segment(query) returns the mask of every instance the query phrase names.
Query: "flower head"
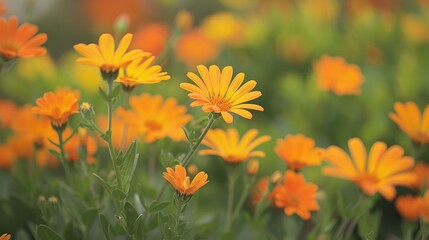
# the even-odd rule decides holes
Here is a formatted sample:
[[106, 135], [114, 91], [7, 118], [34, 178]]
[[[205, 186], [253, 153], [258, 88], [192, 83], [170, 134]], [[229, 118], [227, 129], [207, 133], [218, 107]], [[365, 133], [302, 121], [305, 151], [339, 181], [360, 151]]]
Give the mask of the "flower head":
[[67, 160], [74, 162], [79, 162], [81, 158], [80, 156], [80, 152], [84, 153], [86, 159], [89, 164], [93, 164], [97, 161], [94, 156], [97, 150], [97, 143], [95, 139], [89, 135], [87, 128], [78, 128], [78, 134], [75, 135], [65, 144], [64, 149], [67, 155]]
[[129, 101], [130, 105], [130, 110], [126, 110], [122, 108], [118, 108], [118, 115], [126, 121], [136, 134], [143, 136], [145, 141], [150, 143], [163, 138], [168, 137], [178, 141], [186, 138], [181, 127], [189, 122], [192, 118], [191, 116], [186, 114], [186, 107], [177, 104], [177, 101], [173, 98], [169, 98], [164, 100], [162, 96], [158, 95], [152, 96], [148, 94], [143, 94], [139, 96], [131, 96]]
[[287, 165], [290, 169], [299, 170], [307, 166], [313, 166], [320, 165], [324, 153], [323, 149], [315, 147], [315, 143], [313, 139], [305, 137], [301, 133], [296, 135], [286, 135], [284, 139], [279, 139], [275, 148], [275, 151], [279, 156]]
[[13, 101], [7, 100], [0, 100], [0, 128], [8, 128], [14, 121], [15, 115], [18, 110], [16, 106]]
[[202, 30], [198, 29], [193, 29], [183, 34], [178, 40], [175, 46], [175, 53], [178, 59], [184, 63], [189, 66], [193, 66], [198, 64], [207, 63], [215, 59], [219, 55], [220, 49], [219, 45], [215, 42], [206, 36], [206, 35]]
[[6, 9], [4, 5], [4, 1], [2, 0], [0, 0], [0, 15], [4, 14], [6, 11]]
[[37, 106], [32, 108], [33, 113], [48, 117], [50, 120], [53, 126], [58, 127], [63, 126], [68, 120], [71, 115], [78, 113], [78, 103], [79, 93], [68, 90], [62, 89], [55, 92], [48, 92], [43, 95], [43, 97], [37, 99], [36, 102]]
[[120, 83], [126, 88], [133, 89], [136, 85], [143, 84], [152, 84], [161, 82], [163, 80], [169, 80], [170, 78], [167, 72], [162, 72], [161, 73], [162, 69], [160, 65], [151, 65], [156, 57], [153, 56], [145, 60], [139, 59], [133, 60], [130, 64], [126, 69], [120, 71], [118, 79], [114, 81]]
[[251, 176], [253, 176], [257, 174], [259, 170], [259, 161], [257, 159], [253, 159], [249, 161], [246, 168], [247, 173]]
[[102, 73], [117, 73], [120, 68], [124, 68], [130, 64], [132, 60], [140, 58], [144, 56], [148, 56], [150, 54], [140, 51], [142, 50], [133, 50], [126, 52], [132, 40], [133, 35], [129, 33], [124, 36], [121, 40], [116, 50], [115, 47], [115, 43], [112, 35], [107, 33], [100, 35], [98, 44], [88, 44], [88, 45], [80, 43], [81, 44], [74, 45], [74, 49], [85, 57], [78, 58], [77, 62], [98, 67]]
[[170, 27], [166, 24], [161, 22], [153, 22], [155, 23], [150, 23], [141, 27], [135, 32], [133, 40], [130, 46], [131, 49], [140, 49], [145, 52], [148, 52], [156, 56], [157, 56], [165, 49], [167, 45], [167, 41], [170, 37], [171, 33]]
[[200, 64], [197, 68], [201, 77], [201, 78], [194, 73], [190, 72], [186, 75], [195, 83], [181, 83], [180, 87], [185, 90], [191, 92], [187, 95], [195, 101], [191, 103], [191, 107], [202, 106], [203, 112], [209, 112], [220, 113], [225, 121], [228, 123], [233, 123], [233, 116], [229, 113], [235, 113], [247, 119], [252, 119], [252, 114], [247, 109], [262, 111], [264, 110], [261, 106], [254, 104], [248, 104], [247, 102], [255, 99], [261, 96], [261, 91], [251, 91], [257, 84], [255, 80], [251, 80], [242, 85], [244, 78], [244, 73], [237, 74], [232, 81], [233, 70], [231, 66], [228, 66], [220, 70], [218, 66], [213, 65], [208, 68]]
[[423, 202], [424, 204], [422, 216], [424, 221], [427, 223], [429, 223], [429, 190], [426, 190], [426, 191], [423, 197]]
[[9, 240], [11, 237], [11, 235], [6, 233], [4, 235], [3, 233], [0, 237], [0, 240]]
[[416, 190], [421, 190], [423, 184], [425, 184], [426, 189], [429, 189], [429, 165], [426, 164], [422, 162], [418, 162], [414, 167], [412, 170], [416, 175], [417, 176], [417, 180], [416, 181], [411, 187]]
[[400, 103], [402, 102], [396, 102], [394, 105], [395, 113], [390, 113], [390, 117], [399, 127], [402, 130], [411, 138], [413, 142], [421, 144], [429, 143], [429, 105], [426, 106], [422, 114], [417, 106], [414, 102]]
[[206, 136], [202, 142], [202, 144], [210, 148], [211, 149], [204, 149], [199, 151], [199, 155], [216, 155], [221, 157], [224, 161], [228, 163], [235, 164], [240, 163], [247, 160], [252, 157], [264, 157], [265, 153], [262, 151], [255, 151], [254, 149], [261, 144], [270, 140], [270, 136], [266, 135], [257, 138], [258, 130], [252, 129], [246, 132], [240, 140], [240, 138], [237, 130], [233, 128], [229, 128], [226, 132], [222, 129], [213, 129], [208, 132]]
[[183, 195], [192, 196], [195, 192], [208, 183], [207, 178], [208, 180], [208, 175], [202, 171], [197, 174], [191, 182], [189, 175], [187, 177], [186, 169], [180, 165], [176, 165], [174, 170], [168, 166], [167, 172], [163, 172], [163, 177], [175, 188], [178, 193]]
[[18, 17], [13, 16], [8, 19], [0, 18], [0, 53], [5, 60], [10, 60], [17, 57], [22, 58], [27, 58], [35, 56], [41, 56], [46, 53], [46, 49], [40, 46], [47, 41], [47, 34], [39, 34], [35, 35], [38, 30], [37, 26], [27, 23], [18, 26]]
[[403, 218], [410, 221], [414, 221], [418, 219], [423, 212], [424, 208], [424, 202], [422, 197], [420, 196], [404, 195], [406, 196], [400, 196], [396, 199], [395, 206], [397, 210], [401, 216]]
[[382, 142], [377, 142], [373, 144], [368, 157], [364, 145], [360, 139], [356, 138], [352, 138], [348, 142], [351, 158], [347, 154], [345, 151], [336, 146], [331, 146], [327, 149], [325, 157], [331, 165], [324, 168], [323, 174], [346, 179], [354, 182], [365, 194], [370, 196], [378, 192], [386, 199], [392, 201], [396, 194], [395, 186], [402, 185], [408, 186], [412, 184], [416, 181], [416, 175], [410, 171], [414, 163], [413, 157], [404, 156], [404, 151], [401, 147], [396, 145], [389, 148]]
[[276, 186], [271, 194], [275, 206], [279, 208], [283, 208], [285, 214], [289, 216], [295, 213], [303, 219], [306, 220], [310, 219], [311, 215], [310, 212], [319, 210], [319, 206], [316, 200], [316, 196], [318, 188], [317, 185], [310, 183], [306, 182], [303, 175], [299, 173], [295, 173], [294, 171], [288, 170], [285, 174], [283, 184]]
[[345, 60], [341, 57], [332, 57], [326, 55], [314, 64], [314, 68], [319, 86], [323, 90], [330, 90], [338, 95], [344, 95], [359, 94], [361, 90], [360, 88], [363, 82], [364, 82], [364, 78], [358, 66], [351, 64], [347, 64]]

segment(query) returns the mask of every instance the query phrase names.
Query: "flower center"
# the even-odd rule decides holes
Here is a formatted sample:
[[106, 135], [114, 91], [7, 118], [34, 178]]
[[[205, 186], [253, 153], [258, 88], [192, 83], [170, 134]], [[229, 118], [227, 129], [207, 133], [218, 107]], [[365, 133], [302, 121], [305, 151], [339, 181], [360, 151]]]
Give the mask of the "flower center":
[[148, 129], [148, 131], [154, 132], [156, 131], [160, 131], [162, 129], [162, 125], [155, 121], [151, 120], [150, 120], [145, 123], [145, 124]]
[[210, 104], [212, 104], [212, 107], [215, 112], [227, 111], [230, 110], [231, 106], [231, 105], [227, 99], [221, 98], [213, 98], [209, 100]]

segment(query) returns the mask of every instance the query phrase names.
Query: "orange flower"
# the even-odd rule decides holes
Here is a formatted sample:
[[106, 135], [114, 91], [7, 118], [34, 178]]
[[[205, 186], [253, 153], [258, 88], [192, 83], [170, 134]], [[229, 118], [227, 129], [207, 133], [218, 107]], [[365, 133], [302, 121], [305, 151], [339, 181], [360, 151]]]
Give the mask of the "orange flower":
[[367, 158], [365, 147], [360, 139], [356, 138], [352, 138], [348, 142], [349, 149], [351, 154], [352, 159], [343, 150], [336, 146], [331, 146], [327, 149], [325, 157], [331, 165], [323, 168], [323, 174], [346, 179], [352, 181], [361, 188], [364, 193], [370, 196], [378, 192], [386, 199], [392, 201], [396, 194], [395, 186], [402, 185], [408, 186], [412, 184], [416, 181], [416, 175], [410, 171], [415, 161], [411, 157], [403, 156], [404, 151], [401, 147], [396, 145], [389, 148], [382, 142], [378, 142], [374, 143]]
[[143, 61], [143, 59], [137, 59], [131, 62], [129, 66], [125, 69], [120, 71], [118, 79], [114, 81], [120, 83], [121, 83], [124, 88], [133, 89], [136, 85], [143, 84], [153, 84], [161, 82], [163, 80], [169, 80], [170, 78], [167, 72], [162, 72], [161, 73], [162, 69], [160, 65], [152, 65], [155, 58], [153, 56]]
[[275, 206], [279, 208], [283, 208], [285, 214], [289, 216], [295, 213], [303, 219], [306, 220], [310, 219], [311, 216], [310, 211], [315, 211], [319, 210], [319, 206], [316, 200], [316, 196], [318, 188], [317, 185], [310, 183], [306, 182], [303, 175], [299, 173], [295, 173], [294, 171], [288, 170], [285, 174], [283, 184], [275, 187], [271, 195], [273, 199]]
[[5, 8], [3, 0], [0, 0], [0, 15], [4, 14], [6, 12], [6, 8]]
[[426, 106], [422, 114], [417, 106], [414, 102], [405, 102], [407, 103], [396, 102], [394, 105], [395, 113], [390, 113], [389, 116], [399, 127], [403, 131], [411, 138], [413, 142], [420, 144], [424, 144], [429, 143], [429, 105]]
[[253, 151], [259, 145], [270, 140], [270, 137], [267, 135], [255, 138], [258, 134], [258, 130], [252, 129], [246, 132], [240, 140], [238, 132], [235, 128], [229, 128], [226, 132], [222, 129], [213, 129], [209, 131], [204, 139], [203, 138], [202, 144], [210, 148], [198, 151], [200, 155], [216, 155], [222, 158], [225, 162], [233, 164], [237, 164], [241, 162], [245, 161], [252, 157], [264, 157], [265, 153], [262, 151]]
[[429, 223], [429, 190], [427, 190], [424, 195], [423, 199], [424, 205], [423, 213], [422, 214], [423, 220], [427, 223]]
[[46, 49], [40, 46], [47, 41], [47, 34], [39, 34], [35, 35], [38, 30], [37, 26], [27, 23], [22, 24], [18, 28], [18, 18], [14, 16], [11, 16], [8, 21], [2, 17], [0, 20], [0, 53], [5, 60], [10, 60], [17, 57], [23, 58], [27, 58], [37, 56], [41, 56], [46, 53]]
[[11, 167], [15, 159], [15, 155], [13, 151], [9, 146], [5, 145], [0, 145], [0, 168], [7, 169]]
[[315, 166], [320, 165], [324, 153], [323, 149], [315, 147], [315, 143], [313, 139], [308, 138], [301, 134], [293, 135], [287, 134], [284, 139], [279, 139], [275, 148], [275, 151], [279, 156], [287, 165], [291, 169], [295, 170], [299, 170], [307, 166]]
[[112, 35], [105, 33], [100, 36], [99, 39], [98, 45], [94, 44], [90, 44], [88, 45], [80, 43], [81, 44], [74, 45], [74, 49], [85, 57], [78, 58], [77, 62], [84, 64], [98, 67], [104, 73], [116, 73], [119, 69], [127, 66], [135, 59], [150, 55], [149, 53], [145, 53], [140, 50], [133, 50], [126, 52], [132, 40], [133, 35], [129, 33], [124, 36], [121, 40], [116, 50], [115, 49], [115, 43]]
[[426, 164], [422, 162], [418, 162], [414, 167], [412, 170], [416, 175], [417, 176], [417, 180], [416, 181], [411, 187], [419, 191], [421, 190], [423, 184], [425, 184], [427, 190], [428, 188], [429, 190], [429, 165]]
[[208, 175], [202, 171], [197, 174], [191, 182], [189, 176], [187, 176], [186, 169], [180, 165], [175, 165], [175, 171], [169, 167], [167, 168], [167, 172], [163, 172], [163, 176], [176, 190], [179, 194], [188, 196], [192, 196], [195, 192], [208, 183], [207, 178], [208, 180]]
[[[264, 177], [259, 180], [254, 187], [254, 188], [251, 195], [251, 203], [250, 201], [251, 206], [253, 206], [262, 201], [269, 200], [271, 201], [271, 199], [270, 195], [268, 195], [270, 181], [269, 177]], [[265, 197], [263, 200], [262, 198], [265, 196]]]
[[157, 56], [164, 50], [167, 41], [171, 34], [170, 30], [167, 24], [163, 23], [151, 23], [142, 27], [135, 33], [134, 38], [131, 44], [131, 49], [140, 49], [146, 52], [152, 53], [153, 55]]
[[17, 112], [17, 108], [13, 102], [8, 100], [0, 100], [0, 128], [8, 128], [13, 121], [14, 121], [15, 113]]
[[175, 46], [175, 52], [178, 59], [182, 61], [189, 66], [193, 66], [199, 64], [204, 64], [209, 62], [215, 59], [219, 55], [220, 49], [217, 43], [208, 38], [202, 31], [198, 29], [194, 29], [182, 35], [178, 40]]
[[314, 68], [319, 86], [323, 90], [329, 90], [333, 91], [336, 95], [343, 95], [360, 94], [361, 90], [360, 88], [363, 82], [364, 82], [364, 78], [358, 66], [351, 64], [347, 64], [345, 60], [341, 57], [333, 57], [325, 55], [318, 61], [314, 64]]
[[3, 233], [0, 237], [0, 240], [9, 240], [11, 237], [11, 235], [6, 233], [4, 235]]
[[32, 108], [33, 113], [48, 117], [53, 125], [56, 127], [60, 127], [64, 125], [68, 120], [71, 115], [78, 113], [78, 103], [79, 93], [64, 89], [60, 89], [55, 92], [48, 92], [44, 94], [42, 98], [38, 98], [36, 101], [37, 106]]
[[169, 137], [177, 141], [185, 139], [185, 136], [183, 132], [182, 127], [191, 120], [191, 116], [186, 114], [186, 107], [177, 104], [177, 101], [173, 98], [169, 98], [165, 100], [159, 95], [152, 96], [148, 94], [143, 94], [139, 96], [131, 96], [129, 102], [131, 107], [128, 111], [122, 108], [118, 109], [118, 115], [122, 117], [129, 125], [133, 131], [144, 136], [144, 141], [151, 143], [157, 140]]
[[[117, 149], [123, 149], [131, 143], [137, 136], [135, 129], [129, 123], [119, 116], [119, 111], [122, 111], [118, 109], [113, 113], [112, 122], [112, 138], [113, 146]], [[107, 116], [101, 116], [97, 118], [97, 122], [101, 129], [107, 129], [108, 123]], [[104, 144], [105, 144], [105, 141], [100, 141]], [[133, 120], [137, 122], [137, 119]]]
[[37, 163], [39, 167], [49, 167], [54, 168], [58, 166], [59, 162], [57, 158], [51, 153], [49, 152], [48, 148], [43, 148], [39, 149], [36, 155], [36, 163]]
[[195, 83], [181, 83], [180, 87], [185, 90], [191, 92], [187, 95], [195, 101], [190, 104], [191, 107], [202, 106], [203, 112], [209, 112], [220, 113], [225, 121], [228, 123], [233, 123], [233, 116], [229, 113], [235, 113], [247, 119], [252, 119], [252, 114], [247, 109], [263, 111], [263, 108], [259, 105], [245, 103], [261, 96], [261, 91], [250, 91], [255, 87], [257, 83], [255, 80], [251, 80], [242, 85], [244, 78], [244, 73], [237, 74], [231, 82], [233, 71], [232, 67], [228, 66], [220, 70], [218, 66], [213, 65], [208, 68], [202, 65], [198, 65], [197, 68], [201, 77], [201, 78], [194, 73], [190, 72], [186, 75]]
[[406, 196], [400, 196], [396, 199], [395, 206], [401, 217], [409, 221], [414, 221], [418, 220], [420, 215], [423, 213], [424, 209], [424, 202], [422, 197], [420, 196], [404, 195]]

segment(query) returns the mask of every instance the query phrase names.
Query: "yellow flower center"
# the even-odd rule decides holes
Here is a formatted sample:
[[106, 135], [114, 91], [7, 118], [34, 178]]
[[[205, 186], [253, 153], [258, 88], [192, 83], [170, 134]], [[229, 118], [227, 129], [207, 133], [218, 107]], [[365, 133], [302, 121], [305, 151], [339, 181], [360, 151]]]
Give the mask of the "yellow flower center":
[[117, 66], [113, 64], [104, 64], [99, 68], [103, 71], [108, 73], [110, 72], [114, 72], [118, 70], [118, 66]]
[[160, 131], [162, 129], [162, 125], [155, 121], [151, 120], [150, 120], [145, 123], [145, 124], [148, 129], [148, 131], [153, 131], [151, 132]]
[[210, 104], [211, 104], [214, 111], [214, 112], [229, 111], [231, 107], [231, 106], [230, 102], [226, 99], [222, 98], [213, 98], [209, 100]]

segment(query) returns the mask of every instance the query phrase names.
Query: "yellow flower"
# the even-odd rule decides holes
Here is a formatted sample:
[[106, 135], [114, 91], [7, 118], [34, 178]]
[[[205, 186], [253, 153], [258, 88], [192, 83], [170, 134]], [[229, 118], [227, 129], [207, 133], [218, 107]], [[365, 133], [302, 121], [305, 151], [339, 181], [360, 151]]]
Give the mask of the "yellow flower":
[[120, 83], [126, 88], [133, 89], [136, 85], [141, 84], [152, 84], [161, 82], [163, 80], [169, 80], [170, 78], [167, 72], [162, 72], [161, 73], [162, 69], [160, 65], [155, 65], [151, 66], [155, 58], [154, 56], [153, 56], [143, 61], [143, 58], [133, 60], [130, 64], [126, 69], [120, 70], [118, 79], [114, 81]]
[[236, 16], [230, 13], [226, 12], [219, 12], [205, 18], [202, 23], [201, 27], [204, 32], [209, 38], [218, 43], [223, 44], [237, 45], [243, 40], [244, 34], [244, 22]]
[[85, 57], [78, 58], [77, 62], [88, 65], [99, 67], [101, 71], [105, 73], [116, 72], [121, 68], [128, 66], [132, 60], [140, 58], [144, 56], [148, 56], [150, 54], [140, 51], [142, 50], [133, 50], [126, 52], [132, 40], [133, 35], [129, 33], [124, 36], [121, 40], [116, 50], [114, 40], [112, 35], [105, 33], [100, 36], [99, 40], [98, 45], [94, 44], [90, 44], [88, 45], [80, 43], [81, 44], [74, 45], [74, 49]]
[[130, 105], [130, 110], [126, 110], [122, 108], [118, 108], [118, 115], [124, 119], [125, 121], [134, 132], [143, 136], [145, 141], [150, 143], [163, 138], [169, 137], [177, 141], [185, 139], [185, 136], [183, 132], [182, 127], [191, 120], [191, 116], [186, 114], [186, 107], [178, 104], [174, 98], [163, 99], [160, 95], [156, 95], [152, 96], [148, 94], [143, 94], [139, 96], [131, 96], [129, 101]]
[[275, 151], [279, 156], [287, 165], [290, 169], [299, 170], [307, 166], [315, 166], [320, 165], [322, 160], [324, 151], [320, 148], [316, 148], [314, 140], [310, 138], [308, 138], [301, 134], [293, 135], [287, 134], [284, 139], [279, 139], [275, 148]]
[[188, 176], [184, 167], [180, 165], [176, 165], [174, 170], [168, 166], [167, 172], [163, 172], [163, 177], [175, 188], [178, 193], [183, 195], [192, 196], [195, 192], [208, 183], [207, 178], [208, 180], [208, 175], [202, 171], [197, 174], [191, 182], [190, 177]]
[[78, 113], [78, 103], [79, 93], [63, 89], [55, 92], [48, 92], [43, 95], [43, 97], [37, 99], [35, 103], [38, 105], [32, 108], [33, 113], [45, 116], [50, 119], [52, 124], [56, 127], [60, 127], [64, 125], [68, 120], [71, 115]]
[[255, 80], [251, 80], [242, 85], [244, 78], [244, 73], [237, 74], [232, 81], [233, 69], [230, 65], [220, 70], [218, 66], [212, 65], [209, 69], [201, 64], [197, 68], [201, 77], [201, 78], [194, 73], [190, 72], [186, 75], [196, 84], [186, 83], [181, 83], [180, 87], [185, 90], [191, 92], [187, 95], [195, 101], [191, 103], [191, 107], [202, 106], [203, 112], [209, 112], [220, 113], [225, 121], [228, 123], [233, 123], [233, 116], [229, 113], [235, 113], [247, 119], [252, 119], [252, 114], [247, 109], [263, 111], [263, 108], [259, 105], [245, 103], [261, 96], [261, 91], [250, 91], [255, 87], [257, 83]]
[[387, 200], [392, 201], [396, 194], [395, 185], [409, 186], [415, 183], [417, 176], [411, 170], [414, 163], [413, 157], [403, 156], [404, 150], [398, 145], [387, 148], [386, 144], [382, 142], [378, 142], [374, 143], [367, 158], [365, 147], [361, 140], [357, 138], [351, 138], [348, 143], [352, 159], [343, 150], [336, 146], [331, 146], [327, 149], [325, 157], [331, 165], [323, 168], [323, 174], [346, 179], [354, 182], [365, 194], [370, 196], [378, 192]]
[[400, 103], [402, 102], [396, 102], [394, 105], [395, 113], [390, 113], [389, 116], [400, 128], [402, 130], [416, 143], [423, 144], [429, 143], [429, 105], [426, 106], [422, 114], [417, 106], [414, 102]]
[[22, 24], [18, 28], [18, 18], [14, 16], [11, 16], [8, 21], [2, 17], [0, 20], [0, 53], [4, 59], [9, 60], [17, 57], [22, 58], [27, 58], [35, 56], [41, 56], [46, 53], [46, 49], [40, 46], [47, 41], [47, 34], [39, 34], [35, 35], [38, 30], [37, 26], [27, 23]]
[[256, 137], [258, 134], [258, 130], [252, 129], [246, 132], [240, 140], [237, 130], [233, 128], [229, 128], [226, 132], [222, 129], [213, 129], [208, 132], [202, 143], [211, 149], [200, 150], [199, 153], [201, 155], [215, 155], [219, 156], [228, 163], [235, 164], [245, 161], [252, 157], [264, 157], [265, 153], [262, 151], [254, 151], [255, 148], [261, 144], [270, 140], [270, 136], [266, 135], [260, 137]]

